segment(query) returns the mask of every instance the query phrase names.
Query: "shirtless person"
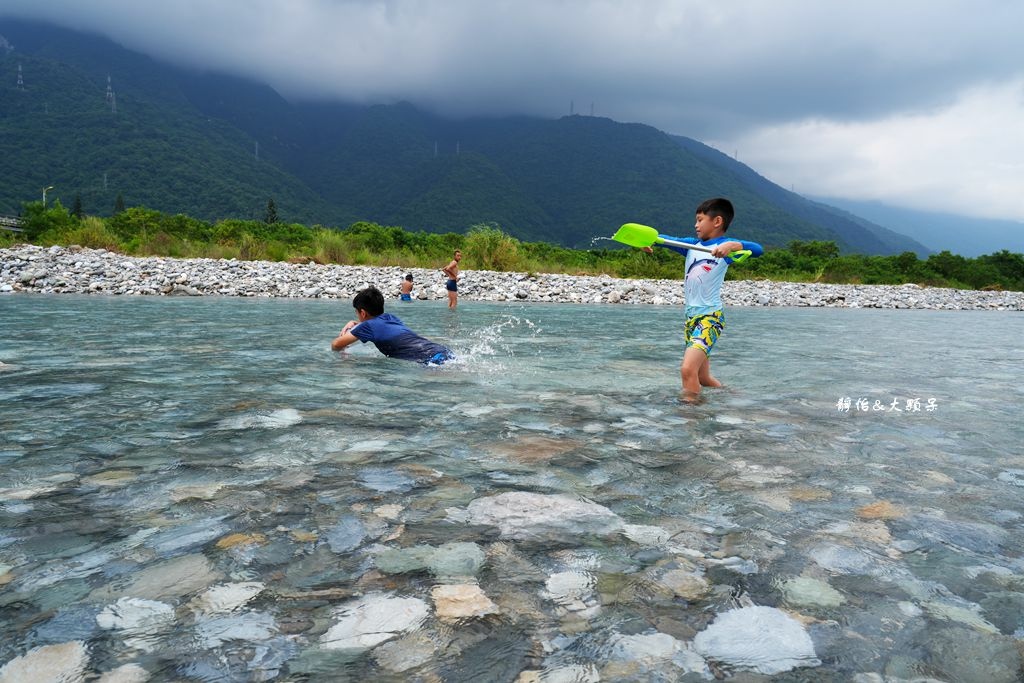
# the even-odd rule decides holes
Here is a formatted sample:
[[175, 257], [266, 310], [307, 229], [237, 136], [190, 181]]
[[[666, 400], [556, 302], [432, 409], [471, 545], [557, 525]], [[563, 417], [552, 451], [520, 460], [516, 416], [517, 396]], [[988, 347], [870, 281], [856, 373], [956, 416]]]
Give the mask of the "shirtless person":
[[457, 293], [457, 282], [459, 274], [459, 265], [462, 255], [460, 250], [455, 250], [453, 260], [446, 266], [442, 270], [448, 279], [446, 283], [446, 287], [448, 295], [449, 308], [455, 308], [457, 305], [458, 294]]

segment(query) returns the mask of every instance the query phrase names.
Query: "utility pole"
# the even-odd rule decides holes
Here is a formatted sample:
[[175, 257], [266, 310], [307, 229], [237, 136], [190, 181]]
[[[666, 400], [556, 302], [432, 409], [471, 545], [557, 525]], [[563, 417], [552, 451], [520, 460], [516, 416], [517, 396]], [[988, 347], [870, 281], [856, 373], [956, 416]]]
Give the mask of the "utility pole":
[[255, 159], [258, 160], [259, 158], [259, 145], [258, 141], [255, 141]]
[[53, 185], [42, 188], [42, 201], [44, 209], [46, 208], [46, 196], [48, 191], [54, 189]]

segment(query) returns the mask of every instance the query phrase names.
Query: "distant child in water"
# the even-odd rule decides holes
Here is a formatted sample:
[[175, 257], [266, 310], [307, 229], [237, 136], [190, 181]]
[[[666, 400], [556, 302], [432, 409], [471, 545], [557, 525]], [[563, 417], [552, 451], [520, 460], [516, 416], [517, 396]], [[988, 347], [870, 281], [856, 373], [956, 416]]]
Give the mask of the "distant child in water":
[[384, 313], [384, 296], [379, 290], [372, 286], [358, 292], [352, 301], [358, 319], [349, 321], [331, 344], [332, 350], [340, 351], [357, 341], [373, 343], [381, 353], [388, 357], [414, 361], [431, 365], [439, 365], [455, 357], [447, 347], [423, 338], [404, 325], [401, 320], [392, 314]]
[[[692, 401], [698, 397], [702, 387], [718, 387], [722, 384], [711, 374], [710, 353], [725, 325], [723, 306], [720, 294], [727, 269], [732, 262], [728, 255], [737, 250], [750, 250], [755, 257], [763, 254], [763, 247], [755, 242], [728, 239], [724, 236], [734, 216], [734, 207], [726, 198], [715, 198], [704, 201], [696, 210], [695, 237], [682, 238], [665, 235], [660, 236], [674, 241], [713, 247], [712, 254], [665, 244], [658, 245], [686, 255], [684, 288], [685, 310], [684, 356], [681, 365], [681, 376], [685, 399]], [[654, 250], [650, 247], [643, 247], [649, 254]]]
[[413, 278], [412, 274], [407, 274], [401, 284], [400, 300], [404, 302], [412, 302]]

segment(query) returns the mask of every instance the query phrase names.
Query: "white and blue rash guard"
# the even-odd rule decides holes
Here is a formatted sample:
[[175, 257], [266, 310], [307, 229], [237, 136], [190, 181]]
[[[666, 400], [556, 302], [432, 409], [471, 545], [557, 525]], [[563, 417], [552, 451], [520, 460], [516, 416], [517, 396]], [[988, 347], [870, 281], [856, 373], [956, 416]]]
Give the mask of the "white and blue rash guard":
[[363, 343], [372, 342], [380, 352], [389, 357], [425, 363], [439, 364], [453, 357], [451, 351], [446, 347], [422, 337], [411, 330], [397, 317], [387, 312], [358, 324], [349, 331]]
[[[685, 277], [684, 284], [685, 306], [685, 317], [689, 319], [695, 316], [706, 315], [722, 309], [721, 289], [728, 267], [733, 261], [730, 257], [718, 258], [705, 252], [664, 244], [659, 244], [664, 247], [685, 255]], [[705, 241], [692, 237], [683, 238], [666, 235], [658, 235], [665, 239], [710, 247], [724, 242], [735, 241], [740, 242], [745, 250], [750, 250], [752, 257], [762, 256], [764, 249], [759, 243], [740, 240], [724, 236]]]

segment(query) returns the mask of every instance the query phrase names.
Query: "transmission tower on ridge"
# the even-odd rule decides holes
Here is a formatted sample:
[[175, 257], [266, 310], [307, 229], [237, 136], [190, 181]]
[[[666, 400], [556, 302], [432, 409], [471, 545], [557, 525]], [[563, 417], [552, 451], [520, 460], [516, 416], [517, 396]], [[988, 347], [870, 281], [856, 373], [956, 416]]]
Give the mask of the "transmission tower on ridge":
[[113, 98], [113, 91], [112, 87], [111, 78], [108, 73], [107, 79], [106, 96], [106, 101], [109, 106], [112, 102]]
[[19, 62], [17, 72], [17, 90], [25, 90], [23, 78], [22, 66]]

